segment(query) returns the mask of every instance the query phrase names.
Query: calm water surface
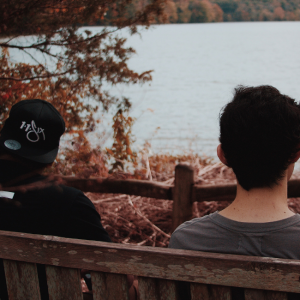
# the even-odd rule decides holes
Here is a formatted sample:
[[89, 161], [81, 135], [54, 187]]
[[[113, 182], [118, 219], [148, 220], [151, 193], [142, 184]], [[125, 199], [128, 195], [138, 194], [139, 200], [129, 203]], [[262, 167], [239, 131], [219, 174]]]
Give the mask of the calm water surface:
[[137, 53], [129, 62], [130, 67], [137, 71], [154, 70], [151, 85], [147, 84], [142, 86], [124, 87], [112, 91], [119, 96], [129, 96], [133, 104], [132, 115], [137, 118], [133, 131], [136, 137], [136, 145], [142, 145], [146, 139], [150, 142], [154, 151], [171, 152], [175, 153], [192, 150], [215, 157], [215, 150], [218, 143], [218, 118], [220, 110], [231, 98], [234, 87], [240, 84], [252, 86], [266, 84], [275, 86], [283, 93], [300, 100], [299, 76], [300, 72], [300, 22], [258, 22], [256, 23], [228, 23], [160, 25], [143, 32], [141, 37], [129, 37], [127, 44], [136, 49]]
[[[154, 26], [147, 30], [142, 31], [141, 37], [135, 36], [128, 38], [127, 45], [133, 47], [138, 52], [129, 60], [129, 66], [134, 70], [141, 72], [148, 70], [154, 70], [152, 74], [153, 80], [150, 85], [123, 86], [117, 88], [107, 87], [113, 95], [129, 97], [133, 103], [132, 114], [136, 119], [133, 132], [136, 138], [136, 147], [141, 146], [147, 141], [151, 143], [152, 151], [157, 152], [167, 152], [180, 153], [192, 150], [199, 153], [215, 157], [216, 147], [218, 143], [218, 118], [220, 110], [232, 97], [233, 88], [240, 84], [247, 85], [256, 85], [269, 84], [275, 86], [283, 93], [300, 100], [300, 90], [299, 86], [300, 74], [300, 22], [257, 22], [255, 23], [227, 23], [162, 25]], [[90, 138], [94, 144], [110, 144], [112, 133], [107, 116], [100, 125], [96, 133], [91, 134]], [[15, 61], [22, 61], [22, 56], [12, 51], [11, 56]], [[90, 31], [99, 31], [101, 28], [91, 26]], [[102, 136], [103, 129], [107, 130], [106, 135]], [[102, 119], [100, 112], [98, 117]], [[126, 32], [121, 33], [126, 36]]]

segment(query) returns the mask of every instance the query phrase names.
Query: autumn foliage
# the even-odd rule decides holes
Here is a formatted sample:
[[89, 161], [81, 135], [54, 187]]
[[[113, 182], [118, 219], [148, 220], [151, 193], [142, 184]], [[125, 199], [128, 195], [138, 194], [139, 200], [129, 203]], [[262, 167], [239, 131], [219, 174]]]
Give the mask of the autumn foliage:
[[[114, 1], [94, 0], [1, 0], [0, 5], [0, 130], [12, 105], [21, 100], [39, 98], [49, 101], [59, 110], [66, 122], [68, 138], [64, 155], [59, 158], [60, 166], [54, 166], [56, 171], [66, 174], [82, 174], [83, 176], [105, 174], [109, 169], [103, 161], [111, 160], [114, 169], [123, 169], [126, 161], [133, 162], [137, 167], [136, 154], [131, 151], [132, 140], [131, 127], [134, 121], [129, 114], [130, 102], [126, 97], [117, 98], [110, 94], [110, 87], [125, 84], [141, 84], [151, 80], [151, 71], [138, 73], [128, 67], [127, 62], [136, 51], [125, 45], [126, 39], [119, 34], [120, 30], [128, 29], [131, 35], [139, 32], [139, 25], [149, 26], [154, 23], [190, 23], [236, 21], [300, 20], [300, 3], [296, 0], [264, 0], [258, 1], [236, 0], [127, 0]], [[92, 148], [85, 136], [96, 128], [95, 112], [100, 109], [113, 112], [114, 143], [110, 149]], [[97, 30], [85, 29], [83, 25], [101, 25]], [[12, 53], [23, 59], [19, 61], [12, 58]], [[138, 167], [136, 172], [138, 177], [140, 172]], [[102, 166], [97, 169], [96, 164]]]
[[[133, 155], [130, 149], [130, 127], [133, 121], [127, 113], [131, 103], [125, 98], [118, 99], [109, 93], [110, 87], [115, 85], [144, 83], [151, 80], [151, 71], [138, 73], [128, 67], [127, 63], [131, 56], [135, 53], [134, 49], [125, 46], [126, 39], [117, 34], [122, 29], [127, 28], [132, 35], [138, 33], [137, 25], [149, 26], [153, 21], [163, 19], [164, 0], [151, 0], [128, 13], [134, 1], [130, 0], [121, 0], [117, 2], [98, 0], [47, 0], [43, 1], [29, 0], [2, 0], [0, 4], [0, 130], [12, 105], [21, 100], [39, 98], [51, 102], [60, 112], [65, 120], [70, 141], [63, 157], [67, 160], [72, 156], [80, 157], [79, 153], [85, 152], [87, 156], [82, 157], [83, 161], [90, 161], [97, 150], [92, 151], [86, 138], [88, 132], [95, 130], [96, 122], [93, 115], [99, 108], [105, 111], [112, 110], [115, 114], [114, 120], [115, 142], [109, 154], [115, 156], [116, 161], [128, 158]], [[92, 25], [101, 22], [104, 26], [93, 32], [80, 27], [84, 25]], [[11, 53], [20, 58], [20, 61], [11, 58]], [[124, 150], [125, 156], [120, 153]], [[70, 169], [63, 171], [68, 173]], [[79, 143], [82, 148], [78, 149]], [[76, 172], [75, 168], [72, 173]]]

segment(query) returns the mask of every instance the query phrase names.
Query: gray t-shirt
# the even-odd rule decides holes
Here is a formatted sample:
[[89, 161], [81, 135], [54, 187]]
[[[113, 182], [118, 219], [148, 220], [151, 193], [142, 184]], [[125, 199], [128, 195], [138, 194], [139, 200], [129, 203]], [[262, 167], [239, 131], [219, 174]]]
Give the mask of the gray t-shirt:
[[270, 257], [293, 259], [300, 259], [300, 215], [298, 214], [288, 218], [274, 222], [260, 223], [247, 223], [234, 221], [222, 216], [217, 212], [209, 215], [191, 220], [180, 225], [171, 236], [169, 247], [178, 249], [195, 250], [209, 252]]

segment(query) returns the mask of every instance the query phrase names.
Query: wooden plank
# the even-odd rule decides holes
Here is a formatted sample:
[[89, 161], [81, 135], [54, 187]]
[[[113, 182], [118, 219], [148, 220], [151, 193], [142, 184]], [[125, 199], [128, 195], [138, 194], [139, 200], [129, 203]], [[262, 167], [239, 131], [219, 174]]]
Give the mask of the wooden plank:
[[[234, 200], [236, 193], [236, 184], [226, 184], [222, 185], [194, 185], [192, 192], [192, 202], [213, 201], [230, 201]], [[293, 179], [288, 182], [288, 198], [300, 197], [300, 179]]]
[[46, 271], [47, 281], [49, 296], [49, 300], [63, 300], [67, 299], [78, 300], [83, 300], [81, 284], [81, 280], [80, 271], [77, 269], [50, 266], [46, 266]]
[[291, 179], [290, 181], [289, 179], [288, 186], [288, 198], [293, 198], [300, 197], [300, 179]]
[[139, 277], [138, 280], [138, 285], [140, 297], [140, 300], [155, 300], [159, 299], [159, 297], [157, 283], [156, 279], [152, 278], [143, 277]]
[[37, 269], [35, 264], [31, 263], [19, 262], [7, 260], [3, 260], [4, 267], [7, 286], [8, 295], [10, 300], [30, 299], [31, 300], [41, 300], [40, 294], [38, 278]]
[[191, 283], [190, 285], [191, 295], [191, 300], [210, 300], [210, 296], [208, 288], [208, 285], [204, 284], [195, 283]]
[[98, 272], [91, 272], [92, 283], [93, 295], [94, 299], [109, 300], [116, 300], [114, 299], [123, 300], [129, 300], [127, 277], [126, 275]]
[[[89, 241], [37, 235], [0, 231], [0, 258], [38, 263], [105, 272], [124, 274], [133, 274], [139, 276], [219, 285], [300, 293], [299, 279], [300, 275], [300, 261], [274, 258], [210, 253], [197, 251], [134, 246], [93, 241]], [[17, 251], [22, 248], [22, 252]]]
[[[113, 193], [117, 193], [141, 196], [146, 197], [171, 200], [173, 199], [172, 192], [173, 187], [156, 182], [152, 182], [143, 180], [109, 180], [101, 178], [96, 178], [84, 179], [67, 176], [57, 176], [56, 178], [61, 182], [69, 186], [77, 188], [85, 192]], [[223, 185], [195, 185], [192, 189], [192, 202], [211, 201], [231, 201], [234, 199], [236, 192], [236, 184], [225, 184]], [[288, 184], [288, 198], [300, 197], [300, 179], [291, 179]]]
[[230, 300], [232, 299], [231, 294], [231, 289], [230, 287], [214, 285], [209, 285], [201, 284], [191, 283], [190, 287], [191, 291], [191, 300]]
[[180, 164], [175, 167], [175, 184], [173, 192], [173, 204], [172, 227], [173, 232], [180, 224], [186, 221], [191, 220], [193, 211], [192, 192], [192, 187], [194, 183], [194, 168], [188, 165], [184, 164]]
[[211, 201], [230, 201], [234, 200], [236, 193], [236, 184], [225, 184], [223, 185], [195, 185], [193, 186], [192, 195], [192, 201], [194, 202]]
[[174, 281], [162, 279], [158, 280], [159, 298], [159, 300], [171, 300], [169, 299], [176, 300], [177, 298], [175, 281]]
[[209, 285], [210, 293], [210, 299], [213, 300], [231, 300], [231, 288], [226, 286], [222, 286], [212, 285], [210, 287]]
[[[171, 200], [173, 199], [172, 192], [173, 187], [168, 186], [157, 182], [153, 182], [142, 180], [109, 180], [101, 178], [96, 178], [84, 179], [67, 176], [57, 176], [56, 178], [61, 182], [69, 186], [77, 188], [85, 192], [114, 193], [119, 193], [154, 198]], [[224, 185], [195, 185], [192, 189], [192, 202], [211, 201], [231, 201], [234, 199], [236, 192], [236, 184], [226, 184]], [[300, 179], [291, 179], [288, 184], [288, 198], [300, 197]]]
[[249, 289], [245, 289], [245, 300], [265, 300], [264, 292], [263, 290]]
[[81, 179], [81, 178], [62, 176], [57, 176], [60, 182], [68, 186], [74, 187], [84, 192], [107, 193], [112, 193], [134, 195], [152, 198], [172, 200], [172, 187], [161, 183], [143, 180], [111, 180], [99, 178]]
[[245, 289], [245, 300], [288, 300], [288, 298], [287, 293], [281, 292], [269, 291], [250, 289]]
[[264, 291], [265, 295], [265, 300], [288, 300], [288, 298], [287, 293], [282, 292], [268, 291]]

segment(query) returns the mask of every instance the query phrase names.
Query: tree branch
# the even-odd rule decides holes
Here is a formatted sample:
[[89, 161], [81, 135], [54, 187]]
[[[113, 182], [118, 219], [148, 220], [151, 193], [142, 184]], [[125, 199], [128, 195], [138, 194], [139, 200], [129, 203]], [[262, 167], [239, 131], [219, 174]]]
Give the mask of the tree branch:
[[44, 43], [37, 44], [33, 44], [29, 46], [25, 46], [11, 45], [4, 43], [0, 43], [0, 47], [9, 48], [15, 48], [20, 50], [29, 49], [40, 49], [39, 46], [44, 46], [49, 45], [49, 43], [43, 42]]
[[61, 73], [50, 73], [46, 75], [38, 75], [30, 77], [23, 78], [7, 77], [0, 77], [0, 80], [7, 80], [20, 81], [24, 81], [38, 79], [44, 79], [48, 78], [57, 77], [68, 74], [69, 73], [74, 70], [76, 69], [74, 68], [73, 68]]
[[23, 50], [26, 54], [30, 56], [35, 62], [43, 68], [44, 71], [45, 69], [45, 67], [34, 57], [27, 51], [25, 50]]
[[4, 44], [6, 44], [13, 40], [14, 39], [19, 37], [19, 35], [17, 36], [15, 36], [4, 42]]

